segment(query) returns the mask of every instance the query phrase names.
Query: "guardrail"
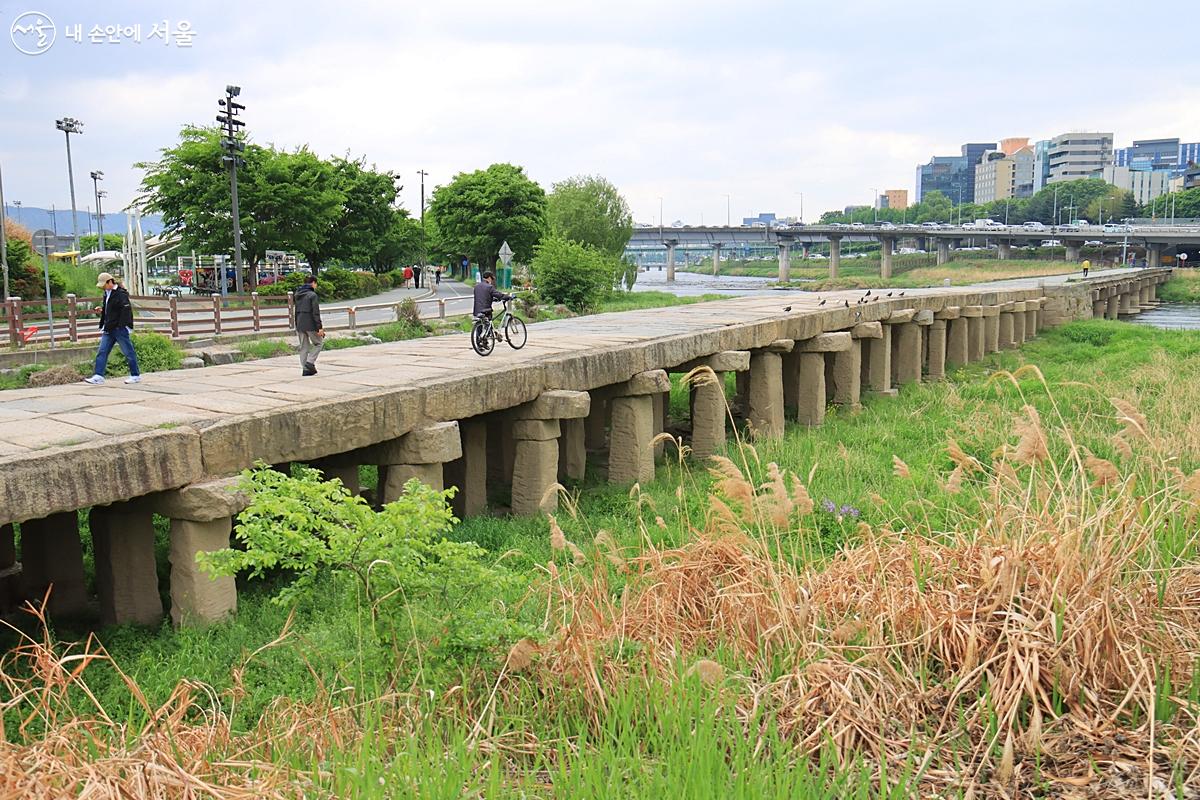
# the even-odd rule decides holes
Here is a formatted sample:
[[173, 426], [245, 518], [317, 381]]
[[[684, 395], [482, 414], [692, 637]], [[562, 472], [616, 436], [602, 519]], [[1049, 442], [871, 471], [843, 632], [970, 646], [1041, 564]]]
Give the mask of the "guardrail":
[[[282, 296], [251, 295], [223, 299], [219, 294], [208, 297], [183, 297], [175, 295], [132, 296], [136, 330], [151, 330], [175, 338], [267, 331], [289, 332], [295, 330], [295, 305], [292, 293]], [[97, 340], [101, 334], [97, 326], [100, 315], [94, 309], [103, 298], [83, 298], [70, 294], [51, 303], [53, 326], [45, 302], [12, 297], [5, 303], [0, 303], [0, 335], [7, 335], [9, 347], [18, 348], [31, 344], [72, 344]], [[399, 320], [402, 302], [326, 306], [322, 309], [326, 330], [356, 329], [361, 325], [373, 325]], [[472, 302], [471, 296], [414, 300], [422, 318], [446, 319], [448, 304], [458, 305]], [[359, 314], [386, 309], [393, 311], [389, 318], [361, 320]]]

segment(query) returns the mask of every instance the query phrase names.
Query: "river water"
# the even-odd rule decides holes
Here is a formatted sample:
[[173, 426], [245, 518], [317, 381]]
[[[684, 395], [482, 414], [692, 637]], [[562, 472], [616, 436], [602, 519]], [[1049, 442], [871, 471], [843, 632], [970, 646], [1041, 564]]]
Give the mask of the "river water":
[[1190, 303], [1173, 303], [1162, 305], [1152, 310], [1142, 312], [1131, 319], [1134, 323], [1165, 329], [1188, 330], [1200, 330], [1200, 304]]
[[666, 271], [653, 267], [639, 274], [634, 287], [634, 291], [665, 291], [680, 296], [694, 296], [713, 293], [741, 296], [757, 295], [787, 291], [786, 289], [775, 289], [768, 286], [776, 279], [763, 277], [717, 275], [681, 271], [677, 269], [675, 282], [671, 284], [666, 283]]

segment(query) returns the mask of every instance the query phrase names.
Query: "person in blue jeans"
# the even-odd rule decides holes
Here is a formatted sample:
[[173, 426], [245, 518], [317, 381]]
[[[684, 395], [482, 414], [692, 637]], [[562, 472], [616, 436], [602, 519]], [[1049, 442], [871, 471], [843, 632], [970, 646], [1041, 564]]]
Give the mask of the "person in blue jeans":
[[93, 375], [83, 381], [93, 385], [103, 384], [109, 355], [115, 343], [124, 355], [129, 365], [131, 374], [124, 382], [128, 384], [140, 383], [141, 379], [135, 351], [130, 336], [133, 324], [132, 306], [127, 291], [117, 283], [109, 272], [99, 273], [97, 287], [104, 290], [102, 305], [96, 308], [101, 313], [99, 327], [102, 332]]

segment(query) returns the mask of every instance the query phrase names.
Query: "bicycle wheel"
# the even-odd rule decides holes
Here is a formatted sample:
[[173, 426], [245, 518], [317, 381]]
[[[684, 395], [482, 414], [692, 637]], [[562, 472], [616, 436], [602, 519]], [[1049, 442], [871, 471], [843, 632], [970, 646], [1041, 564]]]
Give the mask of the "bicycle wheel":
[[486, 356], [490, 354], [494, 348], [495, 344], [490, 328], [486, 323], [477, 322], [473, 327], [471, 333], [471, 346], [476, 353], [481, 356]]
[[509, 345], [514, 349], [521, 349], [527, 343], [527, 330], [523, 321], [516, 317], [509, 317], [504, 326], [505, 337]]

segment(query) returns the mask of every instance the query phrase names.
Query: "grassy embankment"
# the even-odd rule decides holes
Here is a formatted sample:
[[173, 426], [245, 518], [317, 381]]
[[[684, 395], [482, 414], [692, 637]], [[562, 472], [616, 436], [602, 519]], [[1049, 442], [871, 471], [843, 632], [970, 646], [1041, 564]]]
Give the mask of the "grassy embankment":
[[[841, 262], [838, 279], [830, 279], [828, 261], [792, 263], [790, 274], [792, 282], [797, 288], [813, 290], [941, 286], [948, 279], [951, 285], [963, 285], [1004, 279], [1053, 275], [1079, 270], [1077, 266], [1062, 261], [1042, 260], [997, 260], [993, 258], [958, 258], [938, 267], [928, 255], [896, 255], [893, 264], [893, 277], [885, 280], [879, 276], [880, 265], [879, 258], [846, 259]], [[722, 274], [778, 277], [778, 264], [763, 262], [736, 262], [728, 270], [722, 267]]]
[[[452, 540], [477, 542], [520, 581], [494, 599], [493, 612], [529, 627], [529, 638], [511, 649], [447, 652], [439, 636], [412, 638], [457, 617], [459, 604], [432, 592], [391, 617], [371, 616], [365, 596], [327, 579], [286, 606], [268, 602], [284, 577], [243, 581], [238, 619], [206, 630], [107, 630], [99, 634], [123, 674], [101, 660], [73, 679], [60, 646], [29, 648], [39, 670], [9, 661], [9, 698], [24, 687], [47, 692], [15, 703], [4, 718], [11, 747], [0, 752], [0, 788], [41, 787], [43, 797], [89, 773], [131, 786], [135, 771], [156, 786], [181, 788], [185, 775], [264, 796], [511, 797], [801, 797], [1016, 796], [1083, 791], [1080, 796], [1144, 796], [1151, 767], [1161, 791], [1195, 785], [1200, 704], [1200, 582], [1195, 539], [1200, 497], [1200, 407], [1192, 400], [1200, 371], [1200, 335], [1091, 320], [1048, 333], [1022, 350], [957, 372], [946, 383], [905, 388], [895, 400], [868, 399], [861, 414], [834, 412], [820, 430], [789, 429], [784, 439], [739, 451], [713, 475], [668, 456], [653, 483], [635, 490], [604, 485], [593, 468], [582, 493], [552, 525], [546, 519], [473, 518], [453, 528]], [[671, 408], [683, 413], [687, 392], [676, 385]], [[26, 734], [15, 723], [38, 708]]]
[[1157, 294], [1159, 300], [1165, 302], [1200, 303], [1200, 269], [1190, 268], [1192, 269], [1176, 269], [1169, 280], [1164, 284], [1159, 286]]

